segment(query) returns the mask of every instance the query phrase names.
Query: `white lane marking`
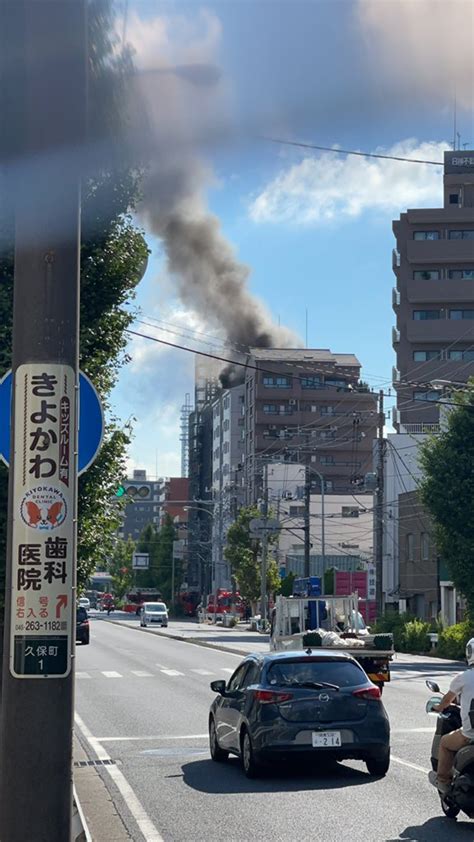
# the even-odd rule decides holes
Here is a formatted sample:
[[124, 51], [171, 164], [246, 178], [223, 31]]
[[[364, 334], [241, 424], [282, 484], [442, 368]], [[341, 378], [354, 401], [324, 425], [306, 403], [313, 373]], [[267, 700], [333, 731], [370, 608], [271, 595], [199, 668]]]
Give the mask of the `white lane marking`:
[[413, 763], [391, 755], [391, 761], [399, 764], [413, 769], [427, 775], [430, 770]]
[[149, 672], [137, 670], [131, 670], [132, 674], [138, 677], [153, 677], [153, 674]]
[[231, 674], [235, 671], [233, 669], [229, 668], [221, 668], [221, 670], [227, 673]]
[[179, 740], [207, 739], [209, 734], [205, 733], [206, 734], [184, 735], [165, 735], [143, 736], [106, 737], [95, 737], [96, 740], [101, 743], [108, 742], [149, 741], [168, 740], [166, 741]]
[[169, 676], [184, 676], [184, 673], [181, 672], [173, 669], [161, 669], [160, 671], [165, 674]]
[[107, 678], [123, 678], [122, 674], [119, 673], [115, 671], [102, 671], [102, 675]]
[[169, 668], [165, 665], [158, 663], [155, 665], [161, 669], [167, 669]]
[[204, 676], [208, 676], [213, 674], [213, 673], [207, 670], [203, 669], [192, 669], [191, 672]]
[[[123, 774], [116, 766], [108, 765], [103, 767], [109, 774], [125, 801], [129, 810], [136, 822], [140, 830], [147, 842], [164, 842], [162, 837], [149, 817], [135, 793]], [[99, 760], [111, 760], [109, 755], [99, 742], [92, 734], [79, 715], [75, 713], [75, 721], [77, 726], [97, 756]]]
[[89, 679], [91, 678], [90, 674], [86, 672], [76, 671], [75, 675], [77, 679]]

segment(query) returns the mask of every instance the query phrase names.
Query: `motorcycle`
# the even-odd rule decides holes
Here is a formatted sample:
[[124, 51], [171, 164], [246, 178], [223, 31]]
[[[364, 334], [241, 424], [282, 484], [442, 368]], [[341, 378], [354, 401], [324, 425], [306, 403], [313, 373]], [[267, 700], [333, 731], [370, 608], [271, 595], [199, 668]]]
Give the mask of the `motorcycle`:
[[[445, 794], [439, 793], [441, 805], [444, 815], [449, 818], [455, 819], [462, 810], [470, 818], [474, 818], [474, 742], [459, 750], [455, 756], [452, 781], [449, 791]], [[453, 703], [440, 714], [432, 709], [440, 703], [443, 695], [437, 695], [429, 699], [426, 705], [426, 712], [430, 714], [437, 713], [437, 723], [431, 749], [431, 763], [433, 772], [429, 774], [432, 783], [437, 771], [440, 739], [446, 734], [461, 728], [460, 705]], [[434, 693], [441, 694], [441, 690], [436, 682], [427, 679], [426, 686]]]

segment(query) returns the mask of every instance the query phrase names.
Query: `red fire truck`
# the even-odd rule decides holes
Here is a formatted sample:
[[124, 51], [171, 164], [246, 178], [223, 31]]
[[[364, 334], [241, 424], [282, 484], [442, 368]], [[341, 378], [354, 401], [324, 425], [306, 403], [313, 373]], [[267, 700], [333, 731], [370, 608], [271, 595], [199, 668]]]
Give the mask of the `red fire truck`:
[[217, 614], [217, 618], [221, 615], [232, 612], [238, 614], [243, 617], [245, 609], [242, 599], [238, 591], [234, 593], [230, 590], [222, 589], [218, 589], [217, 594], [217, 607], [214, 605], [216, 594], [209, 594], [206, 609], [208, 618], [214, 620], [214, 615]]

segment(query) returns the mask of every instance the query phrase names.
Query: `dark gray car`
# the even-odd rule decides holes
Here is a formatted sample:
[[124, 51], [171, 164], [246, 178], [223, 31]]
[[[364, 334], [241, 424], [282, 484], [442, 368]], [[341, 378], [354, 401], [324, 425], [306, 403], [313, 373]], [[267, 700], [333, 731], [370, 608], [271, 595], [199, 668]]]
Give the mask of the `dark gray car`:
[[371, 775], [385, 776], [390, 764], [390, 727], [379, 689], [371, 683], [358, 663], [349, 655], [320, 649], [304, 652], [289, 652], [250, 655], [238, 666], [226, 685], [225, 681], [213, 681], [210, 688], [218, 694], [211, 706], [209, 720], [210, 751], [214, 761], [225, 761], [230, 753], [240, 756], [247, 777], [257, 776], [263, 763], [277, 755], [306, 754], [319, 758], [324, 755], [339, 759], [362, 759]]

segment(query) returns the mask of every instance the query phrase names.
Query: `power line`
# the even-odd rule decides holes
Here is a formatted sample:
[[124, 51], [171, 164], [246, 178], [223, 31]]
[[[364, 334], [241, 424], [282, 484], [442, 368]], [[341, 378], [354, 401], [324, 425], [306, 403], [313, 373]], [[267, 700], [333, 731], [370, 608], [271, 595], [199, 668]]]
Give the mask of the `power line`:
[[385, 155], [380, 153], [374, 153], [330, 147], [319, 145], [264, 136], [263, 140], [267, 140], [273, 143], [321, 151], [326, 151], [338, 154], [351, 155], [355, 156], [388, 160], [421, 164], [425, 164], [437, 166], [444, 166], [443, 162], [410, 158], [402, 156]]

